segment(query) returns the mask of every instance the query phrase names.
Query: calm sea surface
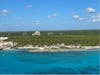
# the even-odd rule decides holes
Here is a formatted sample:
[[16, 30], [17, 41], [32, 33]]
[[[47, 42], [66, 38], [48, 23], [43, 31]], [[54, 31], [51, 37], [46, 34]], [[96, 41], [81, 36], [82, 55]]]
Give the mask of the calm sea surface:
[[0, 51], [0, 74], [100, 74], [99, 68], [100, 68], [99, 62], [99, 58], [100, 50], [96, 49], [98, 50], [81, 51], [74, 51], [58, 52], [34, 52], [34, 53], [17, 50], [9, 51]]

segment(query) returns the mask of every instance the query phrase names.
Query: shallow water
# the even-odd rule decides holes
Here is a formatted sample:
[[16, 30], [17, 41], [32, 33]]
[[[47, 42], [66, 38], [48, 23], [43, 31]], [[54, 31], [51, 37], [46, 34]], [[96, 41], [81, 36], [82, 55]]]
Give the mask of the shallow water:
[[100, 74], [99, 68], [100, 68], [99, 62], [99, 58], [100, 50], [96, 49], [98, 50], [81, 51], [74, 51], [58, 52], [34, 52], [34, 53], [17, 50], [9, 51], [0, 51], [0, 74]]

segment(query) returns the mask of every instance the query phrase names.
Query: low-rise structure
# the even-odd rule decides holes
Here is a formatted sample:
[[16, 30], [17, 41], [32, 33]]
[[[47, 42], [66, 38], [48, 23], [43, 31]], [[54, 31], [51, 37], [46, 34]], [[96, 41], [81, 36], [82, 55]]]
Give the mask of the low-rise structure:
[[0, 37], [0, 42], [4, 42], [3, 41], [8, 39], [8, 37]]
[[10, 48], [14, 47], [14, 43], [11, 41], [7, 42], [0, 42], [0, 49], [12, 49]]
[[40, 36], [40, 31], [34, 31], [36, 32], [31, 35], [33, 36]]

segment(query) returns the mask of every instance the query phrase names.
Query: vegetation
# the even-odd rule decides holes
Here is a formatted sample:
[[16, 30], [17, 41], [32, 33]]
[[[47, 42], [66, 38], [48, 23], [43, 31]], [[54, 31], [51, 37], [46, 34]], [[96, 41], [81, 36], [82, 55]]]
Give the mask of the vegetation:
[[[41, 46], [46, 45], [50, 45], [59, 44], [63, 43], [67, 45], [77, 45], [79, 44], [85, 46], [93, 46], [100, 45], [99, 42], [100, 41], [99, 38], [99, 30], [89, 30], [91, 31], [87, 30], [83, 30], [82, 32], [82, 30], [80, 31], [41, 31], [41, 36], [34, 36], [30, 35], [34, 32], [1, 32], [0, 35], [3, 36], [7, 36], [10, 38], [6, 41], [13, 41], [18, 43], [17, 46], [31, 45], [29, 44], [34, 45], [39, 45]], [[51, 33], [52, 32], [52, 34], [48, 35], [48, 33]]]

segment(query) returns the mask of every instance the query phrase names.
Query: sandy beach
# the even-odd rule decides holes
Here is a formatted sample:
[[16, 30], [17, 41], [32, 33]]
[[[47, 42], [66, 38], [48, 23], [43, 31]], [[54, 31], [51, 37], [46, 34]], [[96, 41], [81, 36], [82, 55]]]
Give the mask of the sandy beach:
[[38, 49], [27, 49], [24, 51], [33, 52], [58, 52], [71, 51], [86, 51], [90, 50], [94, 49], [92, 50], [96, 49], [100, 50], [100, 47], [96, 48], [93, 47], [89, 48], [85, 48], [73, 49], [60, 49], [62, 48], [58, 49], [46, 49], [42, 50]]

